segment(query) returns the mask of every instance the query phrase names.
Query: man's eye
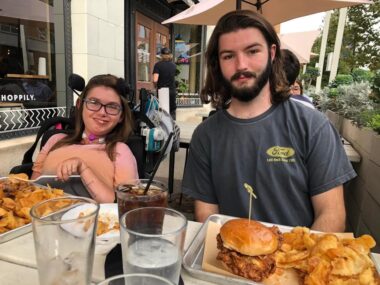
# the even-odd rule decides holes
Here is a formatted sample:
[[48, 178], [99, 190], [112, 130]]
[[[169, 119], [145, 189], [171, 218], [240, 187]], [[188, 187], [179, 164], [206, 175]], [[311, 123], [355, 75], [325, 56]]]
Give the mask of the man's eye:
[[256, 49], [252, 49], [248, 51], [250, 52], [248, 53], [253, 54], [255, 54], [259, 51]]
[[222, 59], [225, 60], [232, 59], [233, 56], [229, 54], [227, 55], [222, 56]]

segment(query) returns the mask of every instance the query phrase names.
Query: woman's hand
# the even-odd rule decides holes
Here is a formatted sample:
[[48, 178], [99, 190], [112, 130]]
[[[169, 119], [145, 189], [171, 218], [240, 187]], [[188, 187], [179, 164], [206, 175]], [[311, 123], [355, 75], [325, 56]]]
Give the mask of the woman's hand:
[[58, 180], [66, 181], [68, 180], [70, 175], [80, 174], [88, 168], [88, 167], [83, 161], [83, 160], [77, 157], [75, 157], [65, 160], [58, 164], [56, 173]]

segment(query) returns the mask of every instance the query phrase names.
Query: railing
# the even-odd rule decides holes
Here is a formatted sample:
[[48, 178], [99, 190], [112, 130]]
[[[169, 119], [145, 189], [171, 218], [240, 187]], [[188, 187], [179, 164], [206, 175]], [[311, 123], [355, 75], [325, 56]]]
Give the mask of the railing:
[[42, 122], [49, 118], [59, 116], [65, 116], [66, 112], [66, 107], [52, 107], [50, 108], [21, 109], [5, 110], [0, 110], [0, 138], [7, 134], [21, 132], [35, 130], [40, 127]]
[[176, 99], [176, 103], [178, 107], [191, 107], [202, 106], [202, 102], [200, 98], [198, 93], [179, 93], [177, 98]]

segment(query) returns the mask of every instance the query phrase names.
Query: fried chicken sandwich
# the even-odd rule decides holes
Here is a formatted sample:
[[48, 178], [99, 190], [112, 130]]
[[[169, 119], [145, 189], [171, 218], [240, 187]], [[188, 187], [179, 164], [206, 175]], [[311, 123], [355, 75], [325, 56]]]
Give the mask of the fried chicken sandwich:
[[276, 269], [276, 264], [274, 254], [280, 247], [282, 242], [282, 235], [277, 226], [269, 228], [256, 221], [245, 219], [234, 219], [225, 223], [220, 229], [220, 234], [217, 235], [217, 247], [220, 250], [217, 257], [228, 270], [237, 275], [259, 282], [271, 275]]

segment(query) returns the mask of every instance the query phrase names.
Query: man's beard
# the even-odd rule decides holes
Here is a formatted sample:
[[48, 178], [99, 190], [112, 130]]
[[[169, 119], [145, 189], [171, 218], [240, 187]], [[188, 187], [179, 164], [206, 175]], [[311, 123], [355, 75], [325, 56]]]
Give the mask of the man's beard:
[[[226, 86], [227, 92], [230, 93], [231, 97], [236, 99], [242, 102], [248, 102], [252, 100], [257, 97], [268, 81], [272, 71], [272, 63], [269, 56], [267, 64], [264, 71], [258, 76], [255, 72], [247, 71], [238, 72], [233, 75], [229, 80], [224, 79]], [[254, 78], [256, 79], [253, 85], [251, 86], [238, 88], [232, 84], [232, 80], [233, 81], [237, 79], [242, 75], [247, 78]]]

